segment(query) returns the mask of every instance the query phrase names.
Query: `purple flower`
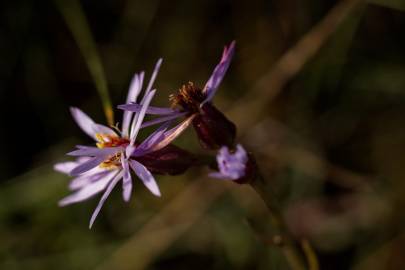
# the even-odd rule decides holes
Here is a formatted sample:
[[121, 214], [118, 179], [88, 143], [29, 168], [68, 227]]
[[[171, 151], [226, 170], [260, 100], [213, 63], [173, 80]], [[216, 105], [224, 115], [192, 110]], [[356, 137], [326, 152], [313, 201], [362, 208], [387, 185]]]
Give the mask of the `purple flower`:
[[[160, 116], [153, 120], [143, 123], [141, 127], [144, 127], [172, 120], [176, 118], [184, 116], [190, 117], [201, 113], [201, 109], [206, 104], [211, 102], [219, 86], [223, 79], [233, 57], [235, 49], [235, 40], [229, 46], [224, 48], [221, 59], [203, 88], [202, 89], [196, 86], [192, 83], [183, 86], [177, 93], [170, 96], [172, 104], [171, 108], [154, 107], [150, 106], [146, 112], [148, 114]], [[127, 104], [119, 105], [118, 108], [132, 112], [140, 112], [142, 105], [134, 102], [127, 102]]]
[[236, 147], [236, 151], [232, 153], [229, 150], [229, 148], [225, 146], [220, 149], [217, 155], [217, 161], [219, 172], [210, 173], [209, 176], [220, 179], [237, 180], [245, 177], [247, 172], [247, 166], [249, 159], [248, 155], [244, 148], [239, 144]]
[[207, 82], [203, 90], [204, 93], [206, 97], [204, 101], [201, 103], [203, 104], [212, 100], [218, 88], [224, 77], [232, 59], [234, 54], [235, 48], [235, 41], [234, 41], [228, 46], [230, 47], [225, 47], [220, 62], [215, 68], [211, 76]]
[[[156, 90], [151, 90], [161, 64], [161, 58], [157, 63], [143, 97], [140, 101], [140, 110], [135, 113], [128, 111], [124, 112], [121, 131], [112, 129], [106, 126], [96, 123], [88, 116], [78, 108], [70, 108], [73, 118], [84, 132], [95, 140], [97, 146], [76, 146], [76, 150], [72, 151], [68, 155], [77, 157], [77, 161], [60, 163], [55, 165], [55, 170], [68, 174], [75, 177], [71, 182], [69, 187], [74, 193], [66, 197], [58, 203], [62, 206], [83, 201], [103, 192], [104, 193], [91, 218], [89, 227], [91, 228], [106, 199], [118, 182], [122, 180], [123, 194], [123, 200], [129, 201], [132, 190], [132, 180], [130, 169], [132, 169], [145, 186], [156, 196], [160, 196], [160, 190], [153, 176], [146, 166], [138, 161], [151, 153], [163, 149], [180, 134], [188, 124], [182, 123], [169, 130], [169, 122], [161, 126], [141, 143], [136, 140], [147, 110]], [[135, 102], [142, 88], [144, 72], [135, 75], [131, 83], [126, 102]]]

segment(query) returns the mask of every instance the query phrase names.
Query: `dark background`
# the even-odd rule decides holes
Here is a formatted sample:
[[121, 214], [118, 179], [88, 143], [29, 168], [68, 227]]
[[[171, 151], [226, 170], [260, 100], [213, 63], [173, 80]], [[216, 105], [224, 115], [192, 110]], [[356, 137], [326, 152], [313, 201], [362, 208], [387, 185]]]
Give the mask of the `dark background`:
[[[88, 0], [80, 1], [101, 59], [113, 104], [123, 104], [132, 74], [145, 69], [148, 78], [157, 59], [163, 56], [164, 62], [155, 85], [159, 92], [153, 104], [167, 105], [167, 97], [185, 83], [192, 81], [203, 87], [220, 56], [223, 46], [233, 40], [238, 43], [235, 57], [215, 99], [217, 106], [233, 119], [239, 128], [240, 139], [258, 158], [260, 167], [280, 199], [284, 215], [294, 235], [310, 240], [318, 255], [321, 269], [402, 269], [405, 265], [403, 254], [404, 243], [405, 169], [405, 10], [403, 1], [365, 1], [339, 11], [343, 18], [336, 27], [332, 24], [316, 37], [323, 39], [310, 57], [293, 54], [292, 63], [302, 66], [283, 80], [273, 74], [280, 71], [280, 60], [327, 17], [341, 1], [260, 1], [161, 1]], [[0, 10], [0, 269], [153, 269], [288, 269], [279, 248], [270, 243], [271, 233], [263, 204], [248, 187], [223, 183], [204, 177], [206, 170], [194, 169], [179, 177], [158, 177], [163, 196], [160, 200], [147, 193], [144, 187], [137, 183], [130, 204], [123, 204], [118, 191], [108, 200], [92, 230], [87, 230], [87, 223], [98, 199], [65, 208], [57, 208], [57, 201], [67, 194], [68, 178], [52, 171], [52, 164], [66, 159], [64, 154], [77, 143], [90, 143], [71, 119], [68, 106], [78, 106], [99, 122], [105, 121], [96, 88], [83, 55], [60, 10], [66, 1], [21, 1], [2, 1]], [[203, 190], [193, 197], [181, 197], [200, 179], [214, 190], [218, 187], [225, 190], [217, 197]], [[201, 151], [191, 130], [180, 138], [177, 144], [192, 151]], [[181, 202], [166, 213], [167, 205], [177, 199]], [[159, 225], [149, 225], [155, 219]]]

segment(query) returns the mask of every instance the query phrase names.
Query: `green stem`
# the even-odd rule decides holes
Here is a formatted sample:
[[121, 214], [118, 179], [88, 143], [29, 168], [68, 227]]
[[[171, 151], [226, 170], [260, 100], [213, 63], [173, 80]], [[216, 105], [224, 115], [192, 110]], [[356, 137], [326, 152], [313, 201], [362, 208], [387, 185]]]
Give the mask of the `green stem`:
[[56, 3], [81, 52], [89, 69], [102, 103], [107, 122], [110, 126], [114, 126], [114, 117], [111, 100], [109, 95], [107, 83], [105, 76], [103, 67], [96, 47], [85, 15], [78, 0], [55, 0]]
[[[258, 170], [257, 166], [255, 166], [256, 170], [256, 177], [249, 183], [262, 199], [265, 203], [269, 210], [270, 216], [270, 221], [272, 226], [277, 233], [277, 234], [273, 242], [278, 245], [281, 249], [291, 270], [318, 270], [319, 268], [316, 255], [308, 241], [305, 241], [305, 247], [302, 252], [298, 247], [296, 242], [290, 234], [282, 216], [278, 201], [270, 186], [264, 179]], [[203, 155], [198, 156], [199, 165], [205, 165], [209, 167], [217, 163], [213, 156]], [[310, 256], [308, 256], [307, 250], [311, 250]], [[304, 260], [304, 254], [307, 260]], [[307, 268], [306, 262], [309, 264]]]
[[258, 173], [256, 177], [250, 184], [254, 189], [260, 196], [267, 206], [269, 210], [270, 214], [270, 220], [273, 227], [278, 232], [281, 237], [281, 241], [277, 241], [285, 257], [291, 269], [292, 270], [303, 270], [307, 269], [306, 265], [304, 261], [303, 256], [299, 249], [297, 248], [296, 243], [293, 238], [290, 234], [284, 222], [280, 209], [279, 204], [276, 198], [271, 189], [261, 175]]

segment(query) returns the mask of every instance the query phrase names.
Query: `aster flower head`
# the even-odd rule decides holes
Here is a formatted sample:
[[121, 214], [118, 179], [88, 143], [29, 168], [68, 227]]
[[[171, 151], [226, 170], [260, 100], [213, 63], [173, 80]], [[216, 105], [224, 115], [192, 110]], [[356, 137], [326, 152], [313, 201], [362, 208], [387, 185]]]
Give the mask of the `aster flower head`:
[[[141, 109], [136, 113], [125, 111], [123, 117], [121, 130], [112, 128], [96, 123], [87, 115], [78, 108], [71, 108], [72, 116], [82, 130], [96, 141], [96, 146], [76, 146], [76, 150], [67, 154], [78, 158], [76, 161], [60, 163], [55, 165], [56, 170], [75, 177], [70, 184], [70, 189], [75, 192], [61, 200], [59, 204], [63, 206], [85, 200], [105, 191], [90, 220], [91, 227], [105, 201], [118, 182], [122, 180], [123, 200], [129, 201], [132, 190], [131, 168], [153, 195], [160, 196], [160, 190], [151, 172], [142, 162], [144, 160], [148, 161], [148, 155], [153, 154], [159, 159], [159, 153], [163, 154], [169, 151], [176, 153], [177, 147], [167, 148], [170, 142], [185, 128], [181, 125], [168, 130], [169, 122], [161, 126], [141, 143], [137, 143], [137, 136], [139, 132], [147, 110], [156, 90], [151, 89], [161, 64], [159, 59], [143, 97], [140, 101]], [[131, 83], [126, 102], [135, 102], [142, 88], [144, 72], [135, 75]], [[161, 168], [155, 162], [153, 170]], [[180, 165], [188, 166], [184, 162]]]
[[202, 89], [190, 82], [187, 84], [182, 86], [177, 93], [170, 96], [170, 99], [172, 103], [172, 107], [181, 107], [182, 110], [190, 112], [198, 112], [200, 108], [204, 106], [204, 103], [211, 102], [217, 91], [219, 86], [223, 79], [229, 66], [234, 54], [235, 48], [235, 40], [229, 46], [224, 48], [221, 59], [218, 65], [215, 67], [213, 72], [203, 88]]
[[252, 170], [253, 166], [249, 156], [245, 149], [239, 144], [236, 147], [235, 151], [231, 151], [228, 147], [224, 146], [219, 150], [216, 158], [217, 160], [218, 172], [213, 172], [208, 175], [214, 178], [228, 180], [232, 180], [241, 183], [246, 183], [252, 176]]
[[[213, 149], [217, 149], [223, 145], [233, 146], [236, 134], [236, 126], [221, 112], [212, 104], [212, 100], [216, 93], [220, 84], [222, 81], [233, 57], [235, 49], [235, 42], [233, 41], [229, 46], [224, 48], [221, 59], [203, 88], [201, 88], [191, 82], [181, 87], [177, 93], [170, 96], [171, 108], [149, 107], [146, 113], [150, 114], [159, 115], [159, 117], [143, 124], [143, 126], [146, 126], [172, 120], [176, 118], [185, 116], [187, 120], [192, 118], [192, 122], [201, 143], [204, 148]], [[118, 107], [121, 109], [133, 112], [139, 112], [141, 108], [140, 104], [134, 103], [128, 103]]]

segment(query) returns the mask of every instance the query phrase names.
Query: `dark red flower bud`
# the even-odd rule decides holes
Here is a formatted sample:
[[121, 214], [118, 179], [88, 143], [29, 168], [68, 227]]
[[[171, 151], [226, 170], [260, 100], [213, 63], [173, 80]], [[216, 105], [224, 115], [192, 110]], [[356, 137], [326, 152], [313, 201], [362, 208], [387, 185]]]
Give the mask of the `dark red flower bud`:
[[171, 144], [161, 149], [147, 154], [140, 157], [134, 158], [148, 168], [151, 172], [155, 174], [170, 175], [175, 175], [184, 173], [189, 167], [195, 164], [196, 160], [195, 156], [187, 151], [180, 148]]
[[236, 134], [236, 128], [235, 124], [226, 118], [226, 116], [210, 103], [207, 103], [202, 106], [199, 113], [194, 117], [193, 121], [193, 125], [198, 137], [201, 144], [204, 148], [211, 149], [215, 150], [223, 146], [233, 147], [234, 145]]

